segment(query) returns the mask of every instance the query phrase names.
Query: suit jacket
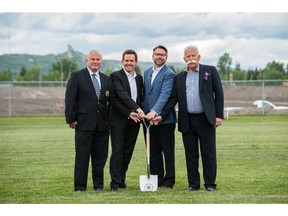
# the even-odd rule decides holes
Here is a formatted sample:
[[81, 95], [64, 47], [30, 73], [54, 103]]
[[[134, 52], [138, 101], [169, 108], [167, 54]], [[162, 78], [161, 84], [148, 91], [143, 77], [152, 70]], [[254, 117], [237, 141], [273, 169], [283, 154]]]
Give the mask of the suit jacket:
[[[215, 125], [216, 121], [216, 117], [224, 119], [223, 118], [224, 100], [224, 96], [221, 81], [217, 70], [214, 66], [204, 65], [200, 64], [199, 69], [199, 89], [200, 99], [206, 116], [211, 125]], [[161, 114], [165, 120], [167, 114], [176, 104], [178, 101], [178, 110], [179, 108], [178, 117], [178, 130], [183, 133], [186, 133], [189, 129], [189, 114], [187, 110], [186, 84], [186, 79], [187, 73], [188, 72], [184, 71], [176, 75], [172, 94], [167, 105]]]
[[[153, 71], [152, 72], [152, 67], [148, 68], [144, 73], [144, 97], [143, 110], [146, 114], [152, 110], [153, 110], [158, 114], [162, 113], [163, 110], [169, 98], [173, 88], [173, 85], [175, 74], [167, 65], [164, 65], [157, 75], [154, 79], [154, 80], [151, 86], [151, 79]], [[160, 124], [175, 123], [176, 121], [176, 114], [174, 109], [171, 109], [166, 118], [164, 121], [160, 122]]]
[[126, 74], [124, 70], [122, 68], [121, 70], [113, 72], [110, 76], [113, 86], [114, 93], [112, 97], [111, 95], [111, 102], [112, 106], [111, 113], [111, 126], [117, 127], [119, 128], [123, 128], [128, 120], [129, 115], [133, 110], [134, 112], [139, 108], [143, 109], [142, 108], [143, 98], [143, 77], [139, 74], [135, 77], [137, 88], [137, 96], [136, 103], [131, 97], [131, 91], [128, 79]]
[[104, 131], [109, 129], [110, 111], [110, 95], [112, 91], [112, 83], [110, 79], [106, 74], [100, 73], [101, 86], [101, 90], [100, 95], [98, 100], [95, 92], [91, 77], [87, 68], [72, 73], [66, 87], [65, 98], [65, 115], [67, 124], [77, 121], [78, 123], [77, 128], [81, 130], [94, 130], [97, 124], [99, 130]]

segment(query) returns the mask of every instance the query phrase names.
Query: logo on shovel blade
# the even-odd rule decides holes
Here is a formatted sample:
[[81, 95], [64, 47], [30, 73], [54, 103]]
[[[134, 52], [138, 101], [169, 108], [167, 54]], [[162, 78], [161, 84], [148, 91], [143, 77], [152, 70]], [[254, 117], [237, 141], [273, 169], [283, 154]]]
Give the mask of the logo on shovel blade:
[[153, 185], [149, 183], [144, 186], [144, 187], [146, 191], [152, 191], [153, 189]]

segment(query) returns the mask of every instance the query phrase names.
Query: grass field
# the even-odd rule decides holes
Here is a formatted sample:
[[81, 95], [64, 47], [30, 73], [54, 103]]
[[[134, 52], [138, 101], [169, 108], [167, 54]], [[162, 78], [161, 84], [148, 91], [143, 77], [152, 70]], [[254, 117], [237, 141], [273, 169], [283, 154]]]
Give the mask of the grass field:
[[172, 191], [164, 191], [160, 189], [155, 192], [141, 192], [139, 188], [139, 176], [146, 174], [146, 163], [143, 133], [140, 131], [136, 148], [127, 175], [127, 181], [128, 189], [113, 193], [109, 191], [110, 176], [109, 171], [109, 158], [105, 168], [105, 186], [106, 192], [93, 192], [90, 168], [89, 173], [88, 190], [84, 193], [73, 193], [74, 143], [74, 131], [68, 128], [63, 117], [22, 117], [0, 118], [0, 204], [7, 204], [85, 204], [175, 204], [288, 204], [288, 116], [231, 116], [229, 120], [224, 121], [223, 125], [217, 129], [217, 156], [218, 160], [217, 191], [213, 193], [209, 193], [204, 190], [203, 181], [200, 190], [195, 192], [187, 192], [187, 180], [184, 150], [180, 133], [176, 129], [176, 184]]

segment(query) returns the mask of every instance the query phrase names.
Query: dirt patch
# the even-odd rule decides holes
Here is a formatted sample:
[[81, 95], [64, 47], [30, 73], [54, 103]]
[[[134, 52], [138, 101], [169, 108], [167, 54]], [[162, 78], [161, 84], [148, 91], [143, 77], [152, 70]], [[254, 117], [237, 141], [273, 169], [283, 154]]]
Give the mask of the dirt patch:
[[61, 87], [11, 87], [10, 97], [8, 88], [0, 88], [0, 115], [4, 116], [8, 115], [9, 111], [9, 105], [10, 109], [11, 115], [27, 115], [56, 114], [54, 115], [64, 114], [64, 108], [65, 88]]

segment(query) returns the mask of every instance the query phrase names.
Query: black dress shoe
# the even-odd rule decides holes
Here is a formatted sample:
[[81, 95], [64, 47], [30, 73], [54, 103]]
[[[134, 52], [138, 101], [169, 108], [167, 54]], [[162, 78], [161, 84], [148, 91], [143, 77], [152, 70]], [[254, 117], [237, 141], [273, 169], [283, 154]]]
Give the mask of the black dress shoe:
[[112, 189], [111, 187], [111, 192], [118, 192], [119, 188], [117, 187], [113, 187]]
[[217, 189], [209, 187], [205, 189], [207, 190], [205, 191], [212, 192], [213, 192]]
[[162, 189], [165, 190], [172, 190], [172, 188], [168, 186], [163, 186]]
[[188, 187], [188, 191], [197, 191], [201, 188], [198, 187]]
[[102, 188], [98, 188], [94, 189], [96, 192], [102, 192], [106, 191]]
[[120, 189], [126, 189], [127, 187], [128, 186], [124, 183], [126, 182], [122, 182], [119, 186]]

